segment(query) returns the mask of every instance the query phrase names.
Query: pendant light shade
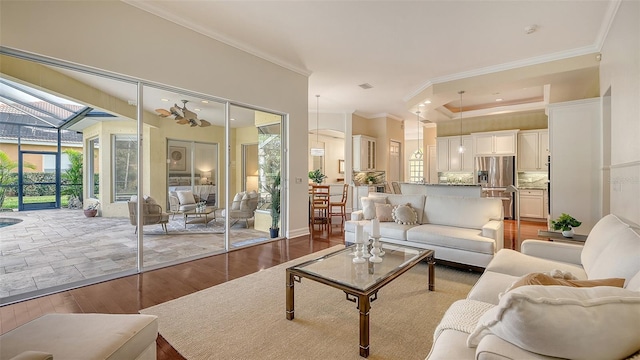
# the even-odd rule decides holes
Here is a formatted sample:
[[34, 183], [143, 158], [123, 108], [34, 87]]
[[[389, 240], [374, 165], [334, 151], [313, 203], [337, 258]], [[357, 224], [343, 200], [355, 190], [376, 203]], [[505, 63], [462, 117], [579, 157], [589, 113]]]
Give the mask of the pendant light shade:
[[463, 95], [465, 91], [459, 91], [460, 99], [459, 109], [460, 123], [460, 141], [458, 151], [460, 153], [464, 153], [465, 151], [465, 147], [463, 146], [462, 133], [462, 95]]
[[324, 156], [324, 152], [325, 152], [324, 148], [319, 146], [319, 99], [320, 95], [316, 95], [317, 108], [316, 111], [316, 147], [311, 147], [310, 152], [312, 157], [313, 156]]

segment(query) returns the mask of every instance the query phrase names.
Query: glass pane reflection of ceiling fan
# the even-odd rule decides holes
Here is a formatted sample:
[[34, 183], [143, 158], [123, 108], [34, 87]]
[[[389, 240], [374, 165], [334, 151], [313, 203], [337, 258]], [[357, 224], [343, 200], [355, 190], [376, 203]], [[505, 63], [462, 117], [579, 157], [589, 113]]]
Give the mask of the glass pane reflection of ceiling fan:
[[177, 123], [183, 125], [189, 124], [192, 127], [200, 126], [201, 127], [206, 127], [212, 125], [209, 121], [202, 119], [198, 119], [197, 114], [194, 112], [187, 109], [186, 106], [188, 100], [182, 100], [183, 106], [181, 107], [175, 103], [169, 110], [161, 109], [155, 109], [159, 116], [164, 117], [168, 117], [173, 116]]

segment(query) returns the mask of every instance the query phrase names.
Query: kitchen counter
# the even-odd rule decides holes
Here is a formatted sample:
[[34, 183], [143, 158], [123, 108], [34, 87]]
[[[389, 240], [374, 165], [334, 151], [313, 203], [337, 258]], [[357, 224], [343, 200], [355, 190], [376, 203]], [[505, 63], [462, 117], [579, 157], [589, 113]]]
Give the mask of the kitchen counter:
[[402, 194], [421, 194], [430, 195], [453, 196], [476, 197], [481, 197], [481, 186], [476, 184], [430, 184], [408, 183], [400, 183], [401, 190]]

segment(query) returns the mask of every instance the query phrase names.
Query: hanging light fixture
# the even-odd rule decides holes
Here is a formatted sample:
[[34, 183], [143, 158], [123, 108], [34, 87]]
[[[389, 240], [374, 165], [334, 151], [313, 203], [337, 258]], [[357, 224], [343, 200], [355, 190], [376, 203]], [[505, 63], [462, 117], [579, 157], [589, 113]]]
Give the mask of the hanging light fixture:
[[319, 146], [319, 99], [320, 95], [316, 95], [317, 108], [316, 113], [316, 147], [311, 147], [310, 152], [312, 157], [313, 156], [324, 156], [324, 148]]
[[458, 150], [459, 153], [464, 153], [465, 151], [465, 149], [463, 145], [462, 134], [462, 93], [463, 95], [465, 91], [459, 91], [460, 99], [459, 111], [460, 117], [460, 142]]
[[418, 110], [419, 111], [416, 111], [417, 117], [417, 121], [418, 141], [418, 145], [417, 154], [421, 159], [422, 157], [422, 144], [421, 140], [420, 123], [421, 123], [420, 118], [420, 113], [422, 113]]

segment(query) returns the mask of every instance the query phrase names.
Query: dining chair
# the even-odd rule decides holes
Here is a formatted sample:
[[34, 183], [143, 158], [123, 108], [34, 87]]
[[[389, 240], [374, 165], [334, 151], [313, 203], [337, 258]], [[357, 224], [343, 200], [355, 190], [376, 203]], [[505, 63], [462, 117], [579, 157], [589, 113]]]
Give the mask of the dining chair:
[[316, 224], [328, 226], [329, 233], [331, 230], [331, 219], [329, 214], [330, 202], [330, 187], [327, 185], [310, 185], [310, 204], [311, 210], [310, 223], [313, 228]]
[[394, 181], [391, 182], [392, 186], [394, 195], [395, 194], [401, 194], [401, 190], [398, 182]]
[[330, 212], [329, 216], [332, 217], [336, 216], [340, 216], [342, 220], [341, 223], [341, 227], [344, 227], [346, 220], [346, 203], [348, 196], [348, 191], [349, 187], [348, 183], [343, 185], [342, 195], [340, 201], [330, 202], [329, 206], [330, 208]]

